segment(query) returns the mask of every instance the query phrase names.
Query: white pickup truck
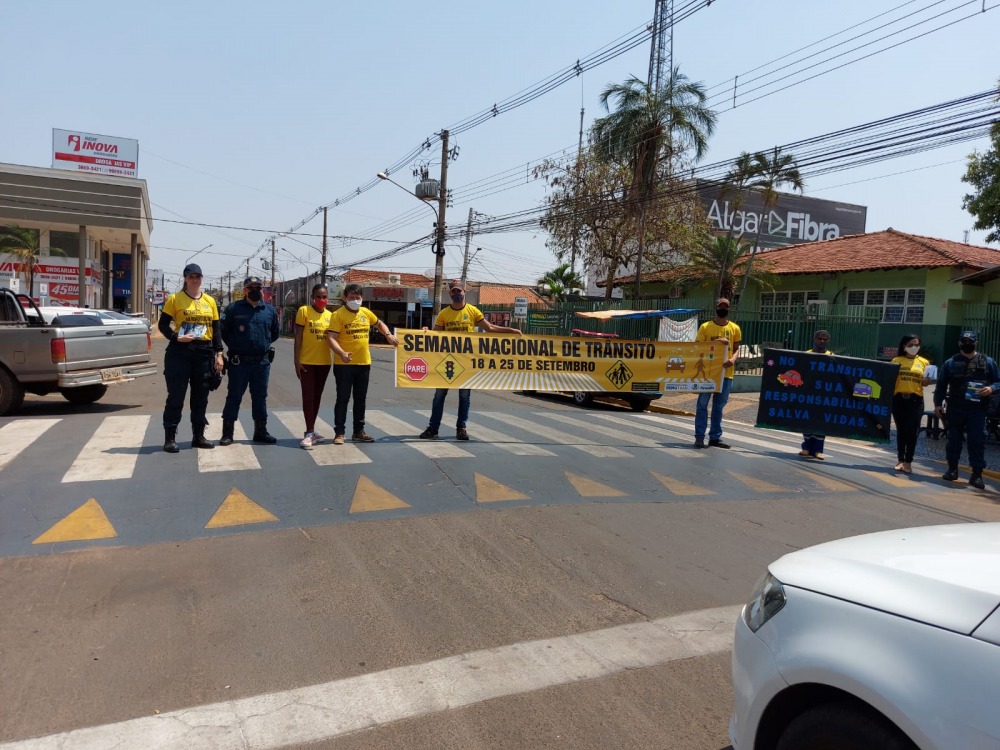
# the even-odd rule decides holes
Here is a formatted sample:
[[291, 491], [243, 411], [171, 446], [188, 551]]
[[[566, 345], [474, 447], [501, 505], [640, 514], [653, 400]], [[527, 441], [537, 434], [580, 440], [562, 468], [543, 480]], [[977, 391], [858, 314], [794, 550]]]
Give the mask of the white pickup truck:
[[78, 314], [46, 319], [28, 296], [0, 288], [0, 416], [12, 414], [20, 409], [26, 392], [42, 396], [57, 391], [71, 403], [81, 405], [93, 403], [103, 397], [109, 386], [156, 373], [156, 364], [151, 361], [151, 338], [147, 327], [138, 325], [107, 325], [96, 315]]

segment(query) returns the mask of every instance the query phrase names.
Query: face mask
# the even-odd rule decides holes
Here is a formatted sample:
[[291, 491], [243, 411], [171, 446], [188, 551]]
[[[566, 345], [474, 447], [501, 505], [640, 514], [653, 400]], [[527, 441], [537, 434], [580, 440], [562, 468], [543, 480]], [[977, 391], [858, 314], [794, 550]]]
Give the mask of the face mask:
[[976, 342], [966, 342], [964, 343], [960, 343], [959, 348], [961, 352], [966, 353], [971, 353], [975, 352], [976, 348]]
[[451, 291], [450, 294], [451, 299], [456, 302], [459, 302], [463, 300], [465, 296], [464, 292], [458, 291]]
[[918, 346], [905, 346], [905, 352], [910, 356], [914, 357], [918, 354], [920, 347]]
[[814, 342], [814, 351], [820, 353], [824, 353], [827, 348], [827, 344], [824, 342]]
[[729, 312], [729, 308], [716, 308], [716, 314], [718, 318], [724, 318], [728, 317]]
[[350, 310], [356, 312], [360, 309], [361, 305], [361, 300], [347, 300], [345, 304]]
[[328, 301], [327, 299], [314, 299], [312, 305], [317, 309], [321, 311], [325, 309], [327, 305]]
[[248, 299], [255, 302], [262, 300], [262, 290], [260, 289], [252, 288], [248, 290], [247, 295]]

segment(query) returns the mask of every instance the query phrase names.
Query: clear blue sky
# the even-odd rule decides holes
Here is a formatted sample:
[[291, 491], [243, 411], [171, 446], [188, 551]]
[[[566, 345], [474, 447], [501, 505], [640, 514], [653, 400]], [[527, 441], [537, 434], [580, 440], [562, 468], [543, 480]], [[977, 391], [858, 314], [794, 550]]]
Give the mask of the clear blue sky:
[[[212, 242], [197, 259], [211, 278], [246, 266], [262, 274], [258, 248], [268, 233], [170, 224], [167, 219], [286, 231], [318, 207], [352, 191], [435, 133], [514, 95], [649, 22], [654, 0], [575, 0], [408, 3], [391, 0], [363, 3], [294, 0], [279, 4], [209, 0], [160, 3], [6, 0], [0, 30], [0, 93], [6, 105], [0, 123], [0, 161], [49, 167], [53, 126], [139, 140], [139, 175], [148, 182], [155, 223], [150, 266], [176, 276], [188, 256]], [[992, 88], [1000, 75], [995, 49], [1000, 8], [732, 111], [723, 111], [706, 160], [717, 161]], [[868, 49], [876, 49], [978, 11], [982, 0], [842, 0], [827, 2], [718, 0], [675, 27], [675, 61], [688, 76], [711, 87], [879, 13], [888, 14], [858, 30], [934, 6], [865, 40], [943, 12], [947, 15]], [[537, 206], [544, 194], [541, 184], [528, 179], [525, 165], [576, 144], [581, 104], [587, 123], [600, 114], [598, 94], [609, 83], [647, 75], [649, 48], [644, 44], [537, 100], [457, 137], [461, 155], [449, 168], [449, 186], [457, 193], [473, 183], [521, 166], [508, 190], [457, 202], [448, 212], [448, 226], [464, 224], [470, 207], [486, 215], [500, 215]], [[983, 140], [809, 180], [805, 194], [869, 206], [867, 230], [896, 229], [960, 241], [973, 220], [962, 209], [964, 156]], [[413, 218], [379, 238], [405, 243], [431, 230], [432, 213], [391, 185], [384, 183], [330, 212], [330, 235], [362, 235], [405, 213]], [[555, 265], [541, 232], [476, 236], [471, 278], [530, 283]], [[304, 261], [310, 271], [318, 268], [318, 236], [278, 239], [278, 276], [301, 276]], [[353, 263], [394, 246], [388, 242], [331, 243], [332, 263]], [[424, 247], [373, 267], [420, 273], [434, 265], [430, 248]], [[447, 246], [446, 275], [458, 275], [463, 247], [459, 239]], [[319, 234], [322, 220], [316, 218], [299, 231]], [[406, 168], [393, 176], [406, 187], [413, 185]], [[983, 245], [984, 232], [972, 232], [970, 241]]]

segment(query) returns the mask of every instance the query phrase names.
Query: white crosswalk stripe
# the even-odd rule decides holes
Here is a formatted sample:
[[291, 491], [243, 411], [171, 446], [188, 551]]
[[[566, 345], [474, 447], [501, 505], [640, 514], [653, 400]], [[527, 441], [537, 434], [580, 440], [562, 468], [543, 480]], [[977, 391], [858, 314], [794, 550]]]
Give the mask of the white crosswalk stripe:
[[60, 422], [60, 419], [41, 419], [12, 422], [0, 429], [0, 471], [14, 460], [22, 451], [39, 438], [49, 429]]
[[[324, 441], [307, 450], [312, 460], [319, 466], [334, 466], [372, 463], [372, 459], [367, 455], [355, 444], [348, 442], [342, 445], [333, 445], [332, 440], [335, 432], [333, 427], [322, 419], [316, 419], [315, 431], [323, 437]], [[274, 414], [294, 436], [304, 435], [304, 422], [301, 412], [279, 411]]]
[[[500, 432], [488, 428], [479, 423], [471, 422], [467, 426], [475, 442], [484, 442], [516, 455], [529, 456], [555, 456], [555, 453], [546, 449]], [[418, 410], [418, 414], [429, 418], [431, 412], [427, 410]], [[449, 414], [445, 413], [443, 422], [450, 422], [451, 418]]]
[[[606, 427], [602, 427], [600, 433], [603, 438], [613, 440], [625, 445], [650, 448], [661, 451], [666, 451], [657, 441], [638, 435], [633, 432], [627, 432]], [[595, 424], [558, 412], [536, 412], [537, 416], [561, 422], [588, 431], [593, 431]]]
[[[229, 446], [218, 446], [211, 450], [197, 450], [199, 472], [207, 473], [214, 472], [256, 470], [261, 468], [252, 445], [239, 441], [245, 441], [247, 436], [242, 424], [238, 420], [234, 427], [233, 437], [236, 442]], [[204, 433], [207, 439], [216, 443], [221, 438], [222, 428], [222, 421], [221, 414], [207, 415], [209, 425]]]
[[132, 477], [150, 419], [150, 415], [110, 416], [105, 418], [62, 479], [62, 483], [70, 483], [96, 480], [127, 479]]
[[631, 458], [632, 454], [620, 449], [610, 446], [604, 446], [585, 438], [549, 428], [539, 424], [536, 420], [527, 420], [510, 414], [499, 412], [483, 412], [479, 415], [526, 431], [554, 443], [577, 449], [595, 457], [604, 458]]
[[440, 441], [423, 441], [415, 438], [419, 435], [422, 429], [391, 415], [381, 411], [367, 411], [367, 420], [375, 428], [393, 437], [404, 438], [414, 438], [413, 440], [404, 440], [404, 444], [430, 458], [473, 458], [473, 454], [450, 442]]

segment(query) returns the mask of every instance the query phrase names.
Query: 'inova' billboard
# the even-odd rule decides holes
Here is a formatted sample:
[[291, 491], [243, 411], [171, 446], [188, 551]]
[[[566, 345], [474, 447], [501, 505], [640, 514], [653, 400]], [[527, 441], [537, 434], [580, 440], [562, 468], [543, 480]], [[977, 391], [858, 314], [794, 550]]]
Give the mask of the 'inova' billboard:
[[778, 192], [777, 203], [766, 212], [759, 192], [749, 190], [743, 191], [741, 202], [737, 193], [731, 191], [723, 193], [721, 183], [698, 180], [697, 191], [713, 230], [727, 234], [731, 228], [735, 237], [742, 235], [747, 240], [755, 240], [760, 231], [759, 247], [772, 248], [807, 242], [835, 239], [842, 236], [865, 233], [867, 207]]

